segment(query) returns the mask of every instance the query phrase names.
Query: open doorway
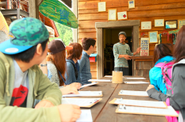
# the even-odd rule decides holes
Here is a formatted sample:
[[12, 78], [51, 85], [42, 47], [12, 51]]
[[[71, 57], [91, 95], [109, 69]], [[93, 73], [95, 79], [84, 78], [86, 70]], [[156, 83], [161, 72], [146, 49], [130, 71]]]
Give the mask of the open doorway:
[[[130, 47], [130, 48], [132, 52], [132, 34], [133, 28], [131, 27], [125, 27], [123, 28], [109, 28], [103, 29], [103, 33], [104, 37], [103, 39], [104, 49], [104, 75], [112, 75], [112, 71], [114, 70], [114, 62], [113, 49], [113, 45], [118, 42], [119, 42], [118, 33], [121, 31], [125, 31], [127, 35], [126, 42]], [[130, 61], [132, 60], [128, 61], [129, 67], [129, 75], [132, 75], [132, 61]]]

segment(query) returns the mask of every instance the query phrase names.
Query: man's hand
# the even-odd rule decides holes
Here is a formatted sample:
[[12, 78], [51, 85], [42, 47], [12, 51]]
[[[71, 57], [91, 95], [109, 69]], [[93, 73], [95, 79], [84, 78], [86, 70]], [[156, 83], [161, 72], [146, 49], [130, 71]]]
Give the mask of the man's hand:
[[150, 84], [147, 88], [146, 91], [150, 90], [150, 89], [154, 88], [154, 86]]
[[39, 102], [35, 107], [35, 109], [37, 109], [43, 107], [53, 107], [54, 106], [51, 102], [46, 100], [43, 100]]
[[71, 94], [79, 94], [78, 89], [77, 90], [76, 86], [71, 85], [67, 85], [67, 86], [60, 88], [61, 91], [63, 95], [69, 94], [73, 93]]
[[81, 112], [80, 107], [76, 105], [66, 104], [62, 104], [58, 106], [59, 114], [60, 112], [61, 122], [75, 122], [79, 117], [80, 119]]
[[140, 53], [141, 47], [137, 48], [136, 52], [137, 54]]
[[131, 56], [129, 55], [124, 55], [124, 58], [127, 60], [131, 60]]

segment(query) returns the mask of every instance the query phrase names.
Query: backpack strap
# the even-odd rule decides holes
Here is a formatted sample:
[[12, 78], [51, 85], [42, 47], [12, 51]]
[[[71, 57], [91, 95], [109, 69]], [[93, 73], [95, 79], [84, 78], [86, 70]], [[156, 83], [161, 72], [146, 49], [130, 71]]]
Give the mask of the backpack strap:
[[75, 76], [77, 80], [78, 77], [78, 72], [75, 66], [72, 62], [68, 61], [66, 62], [70, 62], [72, 64], [75, 71]]
[[161, 62], [163, 63], [159, 63], [154, 66], [156, 67], [160, 67], [161, 68], [167, 63]]

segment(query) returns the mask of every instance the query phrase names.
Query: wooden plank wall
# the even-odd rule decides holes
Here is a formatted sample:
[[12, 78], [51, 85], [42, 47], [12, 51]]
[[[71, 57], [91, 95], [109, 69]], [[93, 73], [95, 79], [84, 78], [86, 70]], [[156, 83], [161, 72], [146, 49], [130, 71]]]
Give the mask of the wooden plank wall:
[[[185, 0], [135, 0], [135, 6], [137, 6], [133, 9], [128, 9], [128, 0], [78, 0], [78, 12], [79, 28], [78, 35], [79, 33], [78, 39], [80, 43], [83, 37], [90, 37], [96, 39], [96, 35], [95, 22], [104, 22], [108, 21], [108, 9], [117, 9], [117, 12], [126, 11], [127, 11], [128, 19], [126, 20], [133, 20], [148, 21], [152, 21], [152, 28], [151, 30], [139, 30], [139, 35], [143, 32], [145, 32], [147, 38], [149, 31], [158, 31], [158, 33], [161, 33], [164, 29], [165, 31], [164, 27], [154, 27], [154, 20], [157, 19], [172, 20], [185, 19]], [[106, 2], [107, 11], [105, 12], [98, 12], [98, 2]], [[91, 67], [93, 78], [96, 78], [96, 71], [97, 73], [96, 63], [92, 63], [94, 64], [91, 64]], [[150, 44], [150, 55], [153, 55], [153, 52], [155, 44]], [[167, 42], [165, 41], [165, 43], [169, 43]]]

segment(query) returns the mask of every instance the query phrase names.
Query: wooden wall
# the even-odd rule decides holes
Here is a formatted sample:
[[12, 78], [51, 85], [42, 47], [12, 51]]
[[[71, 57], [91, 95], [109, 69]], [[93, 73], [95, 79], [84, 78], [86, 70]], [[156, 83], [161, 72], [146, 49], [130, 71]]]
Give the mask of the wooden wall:
[[[164, 29], [165, 31], [164, 27], [154, 27], [154, 20], [157, 19], [172, 20], [185, 19], [185, 0], [135, 0], [135, 6], [137, 6], [133, 9], [128, 9], [128, 0], [78, 0], [78, 12], [79, 28], [78, 35], [79, 33], [78, 39], [80, 43], [83, 37], [90, 37], [96, 39], [96, 35], [95, 22], [104, 22], [108, 21], [108, 9], [117, 9], [117, 12], [126, 11], [127, 11], [128, 20], [153, 21], [152, 22], [152, 28], [151, 30], [141, 30], [140, 28], [139, 35], [143, 32], [145, 32], [147, 38], [149, 31], [158, 31], [158, 33], [161, 33]], [[98, 2], [106, 2], [107, 11], [105, 12], [98, 12]], [[97, 70], [96, 63], [92, 63], [94, 64], [91, 64], [91, 67], [93, 78], [96, 78], [96, 74]], [[153, 52], [155, 44], [150, 44], [150, 55], [153, 55]], [[161, 43], [170, 43], [167, 41], [163, 42]]]

